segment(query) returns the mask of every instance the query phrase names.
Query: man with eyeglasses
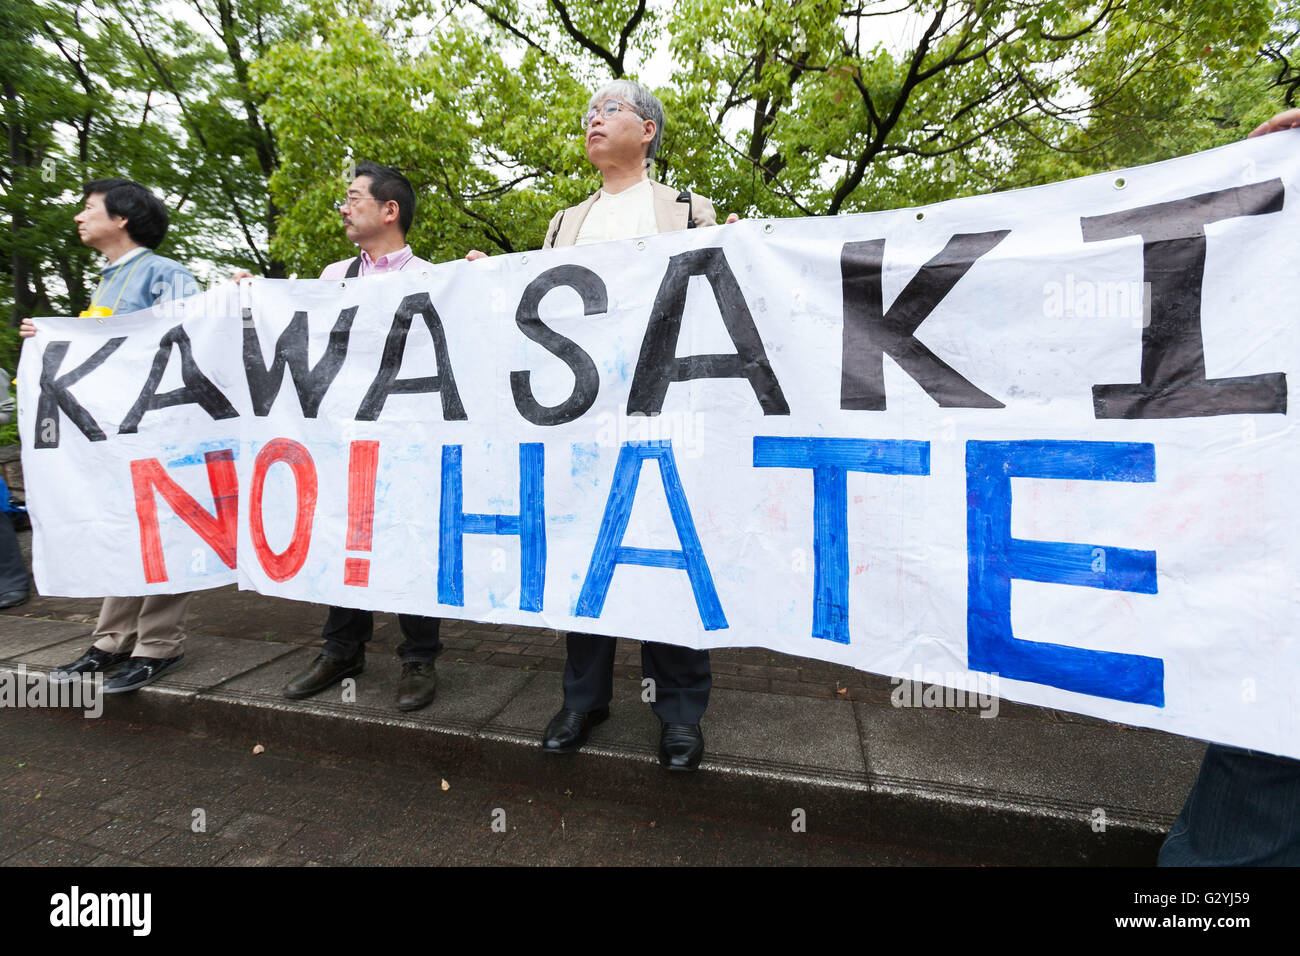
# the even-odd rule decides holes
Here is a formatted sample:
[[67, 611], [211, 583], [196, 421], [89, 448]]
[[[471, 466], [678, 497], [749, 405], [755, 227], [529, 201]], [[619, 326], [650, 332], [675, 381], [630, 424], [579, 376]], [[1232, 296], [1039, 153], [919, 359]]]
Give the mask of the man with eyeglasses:
[[[715, 225], [716, 215], [710, 200], [686, 190], [677, 190], [650, 179], [649, 173], [662, 139], [664, 107], [648, 89], [630, 80], [616, 80], [604, 86], [592, 97], [582, 119], [587, 157], [600, 173], [603, 188], [580, 204], [557, 212], [547, 227], [543, 248], [582, 245]], [[704, 741], [700, 726], [712, 686], [708, 651], [655, 642], [642, 642], [642, 674], [654, 683], [653, 710], [661, 722], [659, 760], [670, 771], [694, 771], [703, 757]], [[591, 728], [607, 719], [612, 692], [616, 638], [592, 634], [568, 633], [563, 706], [546, 727], [542, 740], [544, 754], [574, 753], [585, 744]], [[466, 256], [473, 261], [485, 255], [475, 249]]]
[[[356, 166], [345, 197], [338, 207], [348, 239], [360, 248], [357, 256], [327, 265], [320, 279], [343, 279], [415, 269], [432, 265], [414, 255], [406, 240], [415, 212], [415, 193], [408, 179], [398, 170], [364, 161]], [[307, 698], [363, 671], [365, 644], [373, 634], [373, 611], [331, 606], [323, 631], [323, 648], [316, 660], [287, 684], [283, 692], [290, 700]], [[401, 711], [415, 711], [430, 704], [436, 695], [437, 679], [434, 661], [442, 649], [439, 618], [398, 614], [403, 640], [396, 650], [402, 665], [395, 705]]]
[[584, 202], [557, 213], [548, 226], [543, 248], [577, 245], [642, 236], [716, 224], [716, 214], [710, 201], [687, 190], [677, 191], [648, 177], [662, 139], [664, 117], [662, 105], [648, 90], [631, 80], [617, 80], [606, 85], [592, 98], [582, 120], [588, 159], [601, 173], [602, 189]]

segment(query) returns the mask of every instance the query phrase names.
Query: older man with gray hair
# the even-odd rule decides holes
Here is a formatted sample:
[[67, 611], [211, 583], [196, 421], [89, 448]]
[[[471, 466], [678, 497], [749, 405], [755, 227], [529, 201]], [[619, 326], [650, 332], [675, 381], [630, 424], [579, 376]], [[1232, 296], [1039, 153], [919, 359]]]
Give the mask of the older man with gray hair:
[[[587, 158], [601, 174], [602, 188], [583, 202], [556, 213], [547, 227], [543, 248], [582, 245], [715, 225], [718, 221], [711, 201], [690, 191], [673, 189], [648, 177], [663, 136], [664, 118], [662, 103], [647, 89], [634, 81], [619, 79], [607, 84], [592, 96], [582, 118]], [[642, 674], [654, 682], [653, 709], [662, 725], [659, 747], [660, 762], [670, 770], [691, 771], [698, 767], [705, 747], [699, 724], [707, 705], [712, 682], [708, 651], [654, 642], [642, 643]], [[616, 638], [590, 634], [568, 633], [563, 705], [545, 730], [541, 746], [546, 754], [574, 753], [584, 745], [591, 728], [609, 717]], [[473, 250], [466, 258], [477, 259], [484, 254]]]
[[602, 188], [584, 202], [556, 213], [547, 229], [544, 247], [579, 245], [717, 224], [716, 215], [710, 201], [687, 190], [675, 190], [648, 177], [662, 140], [665, 116], [660, 101], [648, 90], [631, 80], [614, 80], [592, 96], [583, 119], [587, 159], [601, 172]]

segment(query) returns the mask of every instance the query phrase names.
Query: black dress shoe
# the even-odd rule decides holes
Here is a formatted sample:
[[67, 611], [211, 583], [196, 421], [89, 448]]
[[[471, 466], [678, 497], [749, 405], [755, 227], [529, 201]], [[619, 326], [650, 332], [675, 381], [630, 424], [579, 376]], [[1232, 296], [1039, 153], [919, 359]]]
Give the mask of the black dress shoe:
[[157, 680], [166, 673], [177, 668], [183, 660], [183, 654], [171, 658], [161, 659], [138, 657], [131, 657], [121, 671], [105, 682], [103, 692], [107, 694], [135, 691]]
[[31, 596], [29, 590], [14, 590], [0, 594], [0, 609], [6, 609], [19, 606], [27, 602]]
[[307, 669], [294, 677], [284, 689], [284, 695], [291, 699], [304, 699], [320, 692], [348, 677], [360, 674], [364, 668], [364, 651], [352, 659], [333, 659], [321, 653]]
[[434, 700], [438, 682], [434, 661], [412, 661], [403, 663], [397, 690], [397, 709], [404, 712], [417, 710], [426, 706]]
[[609, 718], [609, 710], [607, 706], [588, 712], [561, 709], [549, 723], [542, 738], [542, 748], [544, 753], [557, 754], [571, 753], [579, 750], [585, 743], [592, 728]]
[[132, 656], [128, 653], [110, 653], [93, 647], [74, 662], [51, 672], [50, 680], [57, 683], [68, 681], [85, 674], [102, 673], [115, 666], [129, 661]]
[[694, 771], [698, 766], [704, 753], [704, 739], [698, 724], [675, 723], [665, 722], [662, 727], [659, 749], [659, 758], [661, 765], [672, 771]]

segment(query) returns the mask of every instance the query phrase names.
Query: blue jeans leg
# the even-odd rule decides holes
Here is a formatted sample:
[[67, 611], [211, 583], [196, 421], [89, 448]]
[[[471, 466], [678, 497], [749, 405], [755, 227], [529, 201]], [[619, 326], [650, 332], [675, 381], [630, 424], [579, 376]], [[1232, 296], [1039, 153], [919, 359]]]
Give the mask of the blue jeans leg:
[[1265, 866], [1300, 865], [1300, 761], [1221, 745], [1209, 746], [1196, 781], [1159, 854], [1159, 866]]

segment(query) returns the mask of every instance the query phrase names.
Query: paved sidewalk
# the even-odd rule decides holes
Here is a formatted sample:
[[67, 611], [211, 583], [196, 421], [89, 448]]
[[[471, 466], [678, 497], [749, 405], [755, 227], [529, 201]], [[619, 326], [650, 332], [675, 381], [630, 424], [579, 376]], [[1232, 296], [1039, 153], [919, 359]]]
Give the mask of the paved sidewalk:
[[[1149, 863], [1195, 777], [1204, 745], [1192, 740], [1036, 707], [1002, 702], [997, 720], [981, 719], [975, 710], [894, 708], [889, 679], [760, 649], [714, 650], [715, 689], [704, 727], [708, 752], [700, 774], [667, 776], [655, 763], [656, 723], [641, 697], [639, 646], [620, 641], [612, 719], [594, 731], [588, 748], [571, 758], [544, 757], [537, 746], [541, 729], [559, 704], [564, 643], [554, 631], [446, 621], [439, 698], [425, 711], [399, 715], [392, 704], [399, 668], [391, 653], [400, 638], [394, 616], [380, 615], [354, 702], [334, 690], [303, 702], [287, 702], [280, 691], [290, 676], [311, 661], [326, 609], [227, 588], [198, 594], [192, 604], [186, 666], [152, 687], [106, 700], [107, 718], [150, 723], [218, 738], [331, 753], [516, 784], [554, 795], [578, 790], [593, 799], [617, 802], [633, 799], [654, 813], [715, 813], [746, 825], [802, 809], [827, 832], [1007, 862]], [[0, 613], [0, 669], [38, 671], [69, 662], [84, 650], [99, 602], [37, 597], [23, 607]]]
[[819, 833], [816, 819], [805, 832], [795, 832], [779, 818], [763, 826], [709, 814], [661, 814], [634, 801], [616, 803], [537, 790], [512, 780], [490, 781], [456, 775], [450, 780], [409, 768], [277, 748], [254, 755], [250, 748], [149, 725], [81, 720], [76, 714], [33, 714], [0, 710], [0, 866], [260, 865], [723, 865], [763, 863], [786, 865], [969, 865], [977, 860]]

